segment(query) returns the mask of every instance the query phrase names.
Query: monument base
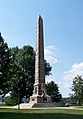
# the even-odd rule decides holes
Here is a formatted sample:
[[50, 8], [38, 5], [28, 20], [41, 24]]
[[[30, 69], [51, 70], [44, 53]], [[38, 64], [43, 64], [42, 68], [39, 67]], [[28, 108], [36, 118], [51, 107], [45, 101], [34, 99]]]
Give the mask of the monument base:
[[42, 94], [44, 95], [36, 95], [30, 96], [30, 103], [50, 103], [51, 101], [51, 97], [46, 94]]
[[55, 103], [57, 102], [53, 103], [52, 104], [51, 97], [49, 96], [45, 93], [46, 94], [38, 95], [34, 95], [34, 93], [31, 97], [30, 95], [30, 99], [29, 103], [28, 108], [44, 108], [49, 107], [47, 108], [52, 107], [59, 107], [64, 105], [61, 103]]
[[[20, 109], [25, 109], [38, 108], [51, 108], [54, 107], [52, 108], [57, 107], [62, 107], [66, 106], [61, 103], [44, 103], [46, 102], [42, 103], [32, 103], [28, 102], [30, 103], [21, 103], [20, 105]], [[14, 106], [14, 108], [18, 108], [18, 104], [17, 106]]]
[[52, 103], [34, 103], [32, 107], [30, 108], [45, 108], [58, 107], [62, 107], [63, 105], [59, 103], [54, 103], [50, 102]]

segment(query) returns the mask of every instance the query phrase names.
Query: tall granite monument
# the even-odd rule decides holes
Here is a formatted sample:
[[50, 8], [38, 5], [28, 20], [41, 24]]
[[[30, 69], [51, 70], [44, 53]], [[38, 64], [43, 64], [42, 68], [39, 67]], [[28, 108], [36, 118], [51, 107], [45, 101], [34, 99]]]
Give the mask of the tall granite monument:
[[46, 93], [45, 84], [45, 68], [44, 53], [44, 43], [43, 28], [43, 20], [41, 16], [39, 15], [37, 19], [36, 26], [36, 47], [35, 62], [35, 79], [34, 90], [33, 94], [30, 98], [30, 103], [40, 103], [51, 102], [51, 100], [50, 95], [49, 97]]
[[41, 16], [39, 15], [37, 19], [36, 26], [36, 47], [35, 62], [35, 81], [33, 94], [31, 97], [30, 95], [30, 99], [29, 103], [22, 103], [20, 106], [21, 109], [33, 108], [36, 107], [34, 108], [39, 107], [50, 107], [61, 106], [63, 105], [59, 103], [55, 103], [57, 104], [51, 102], [51, 97], [47, 95], [45, 87], [45, 69], [44, 54], [44, 44], [43, 29], [43, 20]]

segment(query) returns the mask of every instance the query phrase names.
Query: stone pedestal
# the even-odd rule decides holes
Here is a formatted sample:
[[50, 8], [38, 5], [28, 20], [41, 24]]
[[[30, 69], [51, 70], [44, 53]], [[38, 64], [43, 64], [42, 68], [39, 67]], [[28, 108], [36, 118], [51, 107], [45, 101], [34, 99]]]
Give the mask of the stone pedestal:
[[51, 97], [47, 95], [34, 95], [30, 97], [30, 103], [51, 103]]

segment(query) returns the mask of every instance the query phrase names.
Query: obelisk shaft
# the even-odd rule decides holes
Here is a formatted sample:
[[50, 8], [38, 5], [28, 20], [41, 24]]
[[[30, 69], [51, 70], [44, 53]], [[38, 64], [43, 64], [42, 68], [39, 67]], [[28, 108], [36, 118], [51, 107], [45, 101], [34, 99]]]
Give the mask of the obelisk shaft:
[[39, 17], [38, 15], [36, 26], [36, 50], [35, 63], [35, 83], [45, 83], [45, 68], [44, 55], [44, 45], [43, 32], [43, 20], [40, 15]]
[[36, 24], [36, 47], [35, 62], [35, 78], [34, 91], [33, 95], [30, 97], [30, 103], [34, 104], [34, 106], [36, 102], [37, 103], [50, 102], [51, 100], [50, 96], [47, 95], [45, 89], [45, 69], [44, 54], [44, 45], [43, 30], [43, 20], [41, 16], [38, 16]]

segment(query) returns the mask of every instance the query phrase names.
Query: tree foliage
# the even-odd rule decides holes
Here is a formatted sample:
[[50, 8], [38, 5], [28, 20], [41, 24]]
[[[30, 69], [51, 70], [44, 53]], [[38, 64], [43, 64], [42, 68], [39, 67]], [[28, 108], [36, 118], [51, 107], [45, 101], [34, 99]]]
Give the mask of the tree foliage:
[[83, 104], [83, 80], [82, 76], [77, 75], [73, 80], [72, 86], [72, 90], [74, 93], [74, 98], [76, 99], [78, 104], [81, 105], [82, 102]]
[[12, 72], [13, 72], [11, 84], [11, 88], [12, 96], [18, 96], [18, 93], [21, 101], [22, 97], [26, 96], [30, 96], [31, 95], [33, 91], [34, 77], [34, 60], [35, 62], [34, 57], [35, 53], [32, 47], [30, 46], [24, 46], [24, 47], [20, 49], [17, 47], [10, 49], [12, 50], [13, 60], [13, 65]]
[[[11, 93], [12, 91], [11, 95], [15, 97], [15, 96], [17, 97], [19, 93], [20, 103], [21, 101], [21, 100], [24, 96], [28, 97], [32, 95], [33, 91], [34, 80], [35, 68], [35, 52], [33, 48], [32, 47], [28, 45], [29, 46], [24, 46], [24, 47], [19, 49], [18, 47], [15, 47], [11, 49], [12, 53], [13, 60], [12, 73], [11, 88]], [[45, 61], [46, 73], [46, 75], [50, 75], [51, 70], [52, 68], [51, 69], [50, 64]]]
[[54, 84], [56, 83], [52, 81], [46, 84], [46, 86], [47, 93], [50, 97], [51, 96], [52, 101], [55, 102], [59, 102], [60, 101], [62, 97], [60, 93], [59, 94], [59, 89], [57, 85], [58, 84]]
[[[8, 45], [4, 40], [1, 35], [0, 33], [0, 90], [4, 95], [8, 92], [11, 91], [11, 99], [17, 99], [19, 96], [19, 102], [21, 102], [21, 101], [24, 96], [28, 97], [32, 95], [33, 91], [34, 80], [35, 70], [35, 52], [33, 48], [34, 47], [32, 47], [28, 45], [29, 46], [25, 46], [22, 48], [18, 48], [18, 46], [13, 48], [8, 49]], [[46, 76], [51, 74], [52, 67], [51, 67], [49, 63], [45, 60], [45, 74]], [[57, 96], [59, 94], [58, 89], [57, 85], [54, 84], [57, 89], [54, 89], [54, 86], [53, 89], [54, 90], [58, 91], [57, 92]], [[50, 91], [50, 95], [56, 96], [54, 92], [51, 93]], [[48, 89], [49, 83], [47, 86], [47, 91], [49, 91], [49, 87]]]
[[10, 65], [11, 57], [11, 53], [6, 42], [4, 42], [4, 40], [1, 35], [1, 32], [0, 35], [0, 91], [5, 95], [9, 90], [9, 88], [8, 88], [10, 84]]
[[49, 63], [45, 60], [45, 75], [48, 76], [46, 75], [51, 75], [51, 72], [52, 68]]

